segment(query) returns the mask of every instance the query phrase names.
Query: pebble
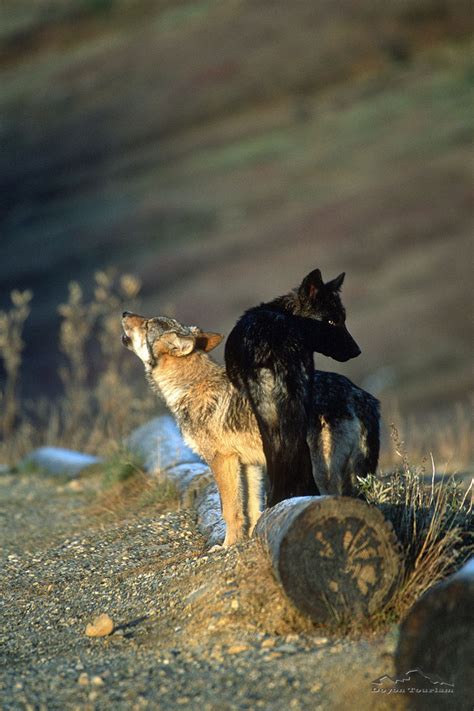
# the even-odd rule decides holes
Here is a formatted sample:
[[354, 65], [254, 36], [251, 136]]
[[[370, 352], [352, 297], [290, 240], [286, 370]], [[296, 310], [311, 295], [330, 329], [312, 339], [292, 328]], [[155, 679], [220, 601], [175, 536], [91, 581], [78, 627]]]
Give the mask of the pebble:
[[86, 636], [91, 637], [102, 637], [110, 635], [114, 629], [114, 621], [105, 613], [98, 616], [94, 619], [92, 623], [87, 624], [85, 631]]
[[316, 637], [312, 639], [312, 644], [316, 646], [323, 646], [327, 644], [328, 642], [329, 641], [327, 637]]
[[249, 646], [245, 644], [234, 644], [229, 647], [227, 651], [228, 654], [239, 654], [241, 653], [249, 650]]
[[278, 652], [287, 653], [296, 653], [298, 650], [296, 646], [292, 644], [282, 644], [277, 647]]

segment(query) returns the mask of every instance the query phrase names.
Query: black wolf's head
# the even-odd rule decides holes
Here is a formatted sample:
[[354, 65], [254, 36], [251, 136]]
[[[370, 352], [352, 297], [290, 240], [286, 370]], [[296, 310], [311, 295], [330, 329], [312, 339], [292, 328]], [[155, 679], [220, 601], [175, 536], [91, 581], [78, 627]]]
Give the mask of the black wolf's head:
[[330, 281], [324, 283], [319, 269], [315, 269], [305, 277], [295, 293], [295, 310], [298, 309], [298, 315], [304, 318], [308, 318], [322, 322], [319, 335], [314, 334], [320, 346], [314, 350], [342, 362], [357, 357], [361, 352], [359, 347], [345, 326], [346, 312], [340, 297], [340, 292], [345, 276], [344, 272]]
[[142, 316], [125, 311], [122, 316], [122, 324], [123, 330], [122, 343], [139, 357], [147, 368], [154, 368], [162, 356], [166, 354], [176, 357], [182, 357], [190, 355], [193, 351], [210, 351], [222, 342], [223, 336], [216, 333], [204, 332], [196, 326], [185, 326], [174, 319], [163, 316], [147, 319]]
[[315, 269], [306, 276], [296, 291], [297, 300], [294, 307], [299, 310], [297, 314], [303, 317], [312, 318], [326, 322], [332, 325], [341, 326], [345, 325], [346, 313], [339, 294], [344, 280], [345, 274], [344, 272], [332, 280], [324, 283], [319, 269]]

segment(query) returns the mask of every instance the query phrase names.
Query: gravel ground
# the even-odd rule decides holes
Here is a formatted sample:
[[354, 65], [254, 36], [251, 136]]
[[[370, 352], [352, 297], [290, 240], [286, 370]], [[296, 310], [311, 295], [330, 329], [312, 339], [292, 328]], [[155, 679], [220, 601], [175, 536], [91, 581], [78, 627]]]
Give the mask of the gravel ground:
[[[149, 505], [140, 511], [122, 507], [115, 512], [97, 504], [100, 481], [93, 478], [69, 484], [40, 475], [0, 475], [1, 508], [2, 566], [0, 693], [1, 709], [199, 709], [203, 711], [235, 709], [345, 709], [355, 705], [359, 709], [402, 709], [401, 700], [372, 693], [370, 681], [385, 673], [393, 673], [394, 632], [384, 637], [369, 637], [351, 640], [331, 637], [296, 616], [278, 590], [253, 542], [227, 551], [206, 554], [204, 540], [197, 531], [189, 511], [163, 511], [163, 505]], [[85, 636], [85, 626], [99, 613], [108, 613], [117, 627], [111, 636], [95, 639]]]

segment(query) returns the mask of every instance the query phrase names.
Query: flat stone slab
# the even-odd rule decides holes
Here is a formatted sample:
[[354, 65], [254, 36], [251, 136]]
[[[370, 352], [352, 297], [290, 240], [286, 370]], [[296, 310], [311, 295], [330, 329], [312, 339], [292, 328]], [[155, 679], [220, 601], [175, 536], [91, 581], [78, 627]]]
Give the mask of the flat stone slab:
[[143, 458], [145, 470], [152, 475], [156, 475], [178, 465], [194, 463], [204, 463], [184, 442], [178, 428], [173, 419], [168, 414], [153, 419], [133, 431], [126, 441], [127, 447]]
[[63, 475], [71, 477], [75, 477], [79, 475], [82, 470], [91, 465], [100, 463], [104, 460], [95, 456], [86, 454], [72, 450], [56, 447], [44, 446], [34, 450], [25, 457], [20, 464], [20, 469], [24, 468], [33, 467], [40, 469], [52, 475]]

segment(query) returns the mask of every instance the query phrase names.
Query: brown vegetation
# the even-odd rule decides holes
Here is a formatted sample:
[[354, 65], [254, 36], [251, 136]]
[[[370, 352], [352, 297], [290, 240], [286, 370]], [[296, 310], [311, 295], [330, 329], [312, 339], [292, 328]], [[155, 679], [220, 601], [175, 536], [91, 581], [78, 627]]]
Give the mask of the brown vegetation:
[[[12, 292], [12, 309], [0, 313], [0, 359], [4, 365], [7, 376], [4, 389], [0, 393], [0, 430], [0, 461], [14, 465], [33, 447], [46, 444], [110, 455], [120, 447], [122, 439], [156, 410], [156, 403], [152, 396], [133, 379], [133, 365], [130, 358], [125, 358], [121, 341], [120, 313], [125, 299], [128, 305], [133, 304], [140, 289], [140, 282], [129, 274], [115, 280], [110, 274], [99, 272], [95, 276], [96, 286], [92, 300], [85, 303], [80, 285], [74, 282], [69, 285], [69, 300], [58, 308], [61, 317], [59, 339], [63, 359], [59, 369], [64, 392], [54, 401], [41, 397], [35, 400], [21, 398], [18, 390], [23, 345], [22, 329], [30, 310], [31, 292]], [[92, 365], [90, 353], [95, 348], [99, 354]]]

